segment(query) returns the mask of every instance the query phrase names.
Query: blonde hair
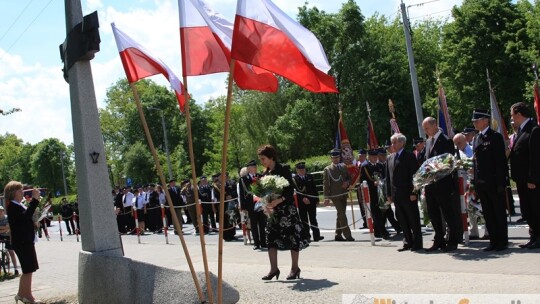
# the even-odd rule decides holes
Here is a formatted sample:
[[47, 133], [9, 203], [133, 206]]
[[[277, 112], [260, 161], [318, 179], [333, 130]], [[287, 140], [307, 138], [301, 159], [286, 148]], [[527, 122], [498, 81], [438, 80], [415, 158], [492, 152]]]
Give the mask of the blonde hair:
[[4, 189], [4, 195], [7, 202], [9, 202], [15, 198], [15, 192], [23, 189], [23, 184], [17, 181], [11, 181], [6, 184], [6, 185]]

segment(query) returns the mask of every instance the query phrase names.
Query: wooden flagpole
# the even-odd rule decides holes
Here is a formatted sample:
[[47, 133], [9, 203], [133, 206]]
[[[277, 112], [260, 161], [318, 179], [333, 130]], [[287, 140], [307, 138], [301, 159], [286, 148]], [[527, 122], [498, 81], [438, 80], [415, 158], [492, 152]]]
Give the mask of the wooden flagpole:
[[193, 145], [192, 127], [191, 125], [190, 106], [187, 85], [187, 76], [183, 76], [184, 88], [185, 109], [186, 123], [188, 134], [188, 143], [192, 177], [192, 186], [194, 194], [195, 203], [197, 220], [203, 261], [207, 288], [207, 296], [209, 304], [213, 304], [213, 291], [209, 271], [206, 248], [205, 246], [204, 225], [201, 215], [201, 206], [199, 203], [199, 198], [197, 178]]
[[[349, 199], [352, 217], [353, 225], [353, 229], [356, 229], [356, 224], [354, 210], [353, 202], [352, 193], [349, 191]], [[343, 124], [342, 113], [342, 105], [343, 104], [339, 103], [339, 112], [338, 110], [339, 115], [339, 119], [341, 122], [341, 124]], [[338, 126], [338, 131], [340, 134], [340, 141], [341, 139], [341, 131], [339, 123]], [[354, 183], [349, 186], [349, 190], [354, 187], [355, 183], [355, 181], [353, 181]]]
[[223, 144], [222, 153], [221, 174], [220, 179], [221, 183], [220, 188], [220, 203], [219, 226], [218, 262], [218, 289], [217, 293], [218, 299], [218, 304], [222, 304], [223, 297], [222, 296], [222, 282], [223, 246], [224, 210], [226, 173], [227, 161], [227, 156], [230, 122], [230, 115], [232, 104], [233, 78], [234, 73], [235, 61], [233, 58], [230, 64], [230, 70], [228, 82], [228, 88], [226, 106], [224, 126]]
[[[164, 191], [166, 196], [167, 201], [170, 208], [174, 226], [177, 232], [182, 245], [195, 286], [197, 290], [198, 296], [201, 303], [204, 302], [204, 296], [201, 288], [195, 271], [193, 266], [187, 245], [183, 236], [181, 226], [174, 210], [174, 206], [171, 199], [170, 195], [168, 191]], [[133, 92], [136, 103], [137, 108], [140, 118], [146, 137], [149, 146], [154, 159], [160, 180], [162, 184], [163, 189], [167, 189], [167, 185], [159, 159], [153, 143], [143, 111], [138, 92], [133, 82], [129, 84]]]

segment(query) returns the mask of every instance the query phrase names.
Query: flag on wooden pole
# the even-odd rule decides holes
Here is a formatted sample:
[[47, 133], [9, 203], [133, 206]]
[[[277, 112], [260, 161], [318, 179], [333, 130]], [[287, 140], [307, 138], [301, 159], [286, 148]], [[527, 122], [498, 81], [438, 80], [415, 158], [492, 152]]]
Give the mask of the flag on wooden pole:
[[117, 28], [114, 23], [111, 23], [112, 29], [124, 69], [129, 83], [134, 83], [141, 79], [160, 74], [167, 78], [176, 95], [181, 112], [184, 112], [185, 99], [183, 95], [183, 86], [180, 80], [162, 60], [152, 55], [141, 45], [136, 42], [126, 34]]
[[321, 44], [314, 34], [286, 14], [270, 0], [238, 0], [232, 44], [232, 58], [247, 63], [257, 66], [280, 75], [310, 91], [320, 93], [329, 92], [338, 93], [334, 78], [328, 74], [330, 66]]
[[507, 129], [506, 125], [499, 108], [494, 92], [492, 88], [489, 75], [489, 72], [486, 68], [487, 74], [487, 78], [490, 96], [491, 123], [491, 128], [501, 134], [508, 145], [509, 142], [509, 138]]
[[537, 64], [533, 65], [533, 69], [535, 74], [535, 83], [533, 88], [534, 92], [534, 107], [536, 114], [537, 122], [540, 126], [540, 91], [538, 83], [538, 75]]
[[[234, 24], [215, 11], [203, 0], [178, 0], [182, 56], [183, 76], [203, 75], [221, 72], [228, 72], [231, 59], [230, 54]], [[267, 92], [276, 92], [278, 88], [278, 80], [271, 72], [255, 66], [238, 61], [236, 61], [233, 76], [238, 87], [244, 90], [255, 90]]]

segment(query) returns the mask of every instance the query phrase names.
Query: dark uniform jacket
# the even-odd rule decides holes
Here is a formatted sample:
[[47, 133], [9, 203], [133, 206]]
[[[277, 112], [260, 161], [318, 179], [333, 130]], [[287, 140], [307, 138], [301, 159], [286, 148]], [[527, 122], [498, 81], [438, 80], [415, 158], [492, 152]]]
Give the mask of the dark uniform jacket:
[[[304, 174], [303, 178], [296, 174], [293, 178], [293, 184], [297, 192], [297, 197], [299, 206], [304, 206], [303, 198], [306, 197], [309, 199], [311, 204], [317, 204], [319, 201], [318, 193], [315, 182], [314, 177], [310, 174]], [[309, 195], [310, 196], [306, 196], [301, 193]]]
[[505, 154], [505, 147], [503, 137], [500, 133], [496, 132], [489, 127], [484, 136], [480, 133], [476, 135], [473, 141], [474, 161], [474, 178], [473, 182], [476, 187], [484, 187], [484, 189], [492, 189], [493, 191], [502, 192], [506, 187], [506, 177], [508, 173], [507, 160]]
[[[423, 153], [425, 157], [424, 161], [429, 158], [447, 153], [454, 155], [455, 153], [455, 147], [453, 141], [450, 139], [443, 133], [441, 133], [435, 142], [431, 151], [427, 151], [428, 145], [423, 149]], [[450, 192], [451, 193], [457, 191], [457, 178], [453, 173], [435, 182], [430, 184], [425, 187], [426, 192], [432, 192], [439, 193], [441, 192], [446, 193]]]
[[246, 210], [250, 212], [254, 211], [254, 206], [253, 195], [251, 192], [251, 186], [255, 181], [257, 178], [261, 178], [259, 174], [257, 174], [253, 178], [249, 173], [248, 175], [241, 177], [240, 182], [239, 191], [240, 191], [239, 195], [241, 207], [242, 210]]
[[413, 176], [418, 169], [418, 163], [414, 154], [410, 152], [403, 150], [400, 155], [396, 159], [397, 153], [394, 153], [389, 156], [387, 161], [386, 178], [386, 189], [387, 195], [390, 195], [394, 201], [398, 200], [405, 201], [409, 201], [409, 196], [415, 194], [413, 183]]

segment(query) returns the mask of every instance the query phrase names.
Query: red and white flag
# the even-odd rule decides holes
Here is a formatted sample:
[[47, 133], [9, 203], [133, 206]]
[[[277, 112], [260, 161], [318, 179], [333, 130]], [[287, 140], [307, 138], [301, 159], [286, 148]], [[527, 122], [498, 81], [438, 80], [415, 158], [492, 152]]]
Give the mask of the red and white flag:
[[334, 78], [328, 74], [330, 66], [322, 46], [314, 34], [305, 28], [282, 11], [273, 3], [269, 0], [238, 0], [232, 45], [232, 58], [244, 62], [249, 63], [280, 75], [310, 91], [320, 93], [329, 92], [338, 93]]
[[[178, 0], [179, 8], [180, 32], [181, 40], [183, 75], [188, 76], [203, 75], [229, 71], [229, 66], [231, 59], [230, 53], [234, 24], [215, 11], [204, 0]], [[238, 86], [244, 90], [255, 90], [269, 92], [276, 92], [278, 88], [278, 80], [272, 73], [261, 68], [238, 61], [236, 61], [233, 78]]]
[[181, 111], [184, 112], [185, 100], [183, 93], [183, 86], [180, 80], [162, 60], [152, 55], [142, 46], [116, 27], [114, 23], [111, 23], [112, 28], [123, 66], [129, 83], [134, 83], [141, 79], [155, 75], [161, 74], [167, 78], [176, 95]]

